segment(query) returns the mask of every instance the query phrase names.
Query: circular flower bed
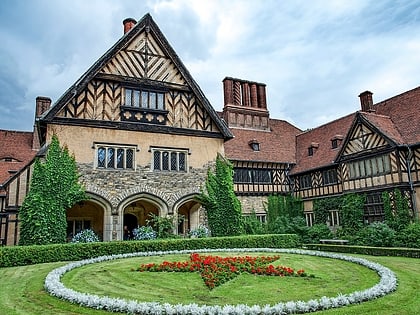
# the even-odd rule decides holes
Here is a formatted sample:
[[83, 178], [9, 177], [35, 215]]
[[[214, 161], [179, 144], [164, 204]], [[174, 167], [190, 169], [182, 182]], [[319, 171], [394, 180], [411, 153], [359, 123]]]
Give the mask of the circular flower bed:
[[[374, 299], [385, 295], [395, 290], [397, 286], [397, 278], [391, 270], [379, 264], [371, 262], [365, 259], [326, 252], [292, 249], [254, 248], [250, 249], [210, 249], [175, 251], [153, 252], [143, 252], [106, 256], [74, 262], [53, 270], [47, 276], [44, 284], [46, 291], [55, 296], [73, 303], [97, 309], [103, 309], [112, 312], [120, 312], [130, 314], [234, 314], [240, 315], [247, 314], [251, 315], [262, 314], [300, 314], [341, 307]], [[379, 283], [370, 288], [344, 295], [340, 294], [334, 297], [324, 297], [307, 301], [292, 301], [265, 306], [240, 304], [236, 305], [212, 306], [192, 304], [178, 304], [174, 305], [166, 303], [148, 302], [142, 302], [83, 293], [67, 288], [61, 283], [61, 278], [66, 272], [84, 265], [116, 259], [144, 256], [151, 256], [177, 254], [190, 254], [199, 252], [265, 252], [309, 255], [339, 259], [360, 264], [377, 272], [380, 277]]]

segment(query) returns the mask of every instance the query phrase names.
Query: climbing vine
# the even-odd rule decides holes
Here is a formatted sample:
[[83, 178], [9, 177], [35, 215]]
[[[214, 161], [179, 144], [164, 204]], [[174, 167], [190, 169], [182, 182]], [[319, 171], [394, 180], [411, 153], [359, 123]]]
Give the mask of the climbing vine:
[[410, 207], [409, 201], [403, 194], [400, 189], [396, 188], [393, 192], [382, 192], [382, 198], [384, 203], [385, 221], [387, 225], [396, 231], [400, 231], [407, 227], [410, 223], [412, 221], [413, 217]]
[[240, 201], [236, 196], [234, 192], [233, 177], [233, 166], [228, 160], [219, 155], [217, 156], [214, 172], [210, 168], [208, 171], [204, 190], [197, 196], [197, 200], [203, 205], [207, 212], [208, 223], [212, 236], [226, 236], [239, 235], [244, 232], [244, 227]]
[[329, 212], [332, 210], [339, 210], [341, 207], [343, 202], [342, 197], [327, 197], [329, 198], [315, 199], [313, 205], [314, 219], [314, 223], [317, 224], [326, 224], [327, 221], [329, 217]]
[[70, 155], [67, 148], [62, 148], [57, 137], [54, 135], [50, 144], [44, 161], [37, 159], [34, 164], [34, 169], [29, 192], [24, 201], [19, 213], [21, 223], [20, 228], [20, 236], [19, 245], [24, 245], [64, 243], [66, 240], [66, 230], [67, 226], [66, 215], [66, 211], [78, 202], [87, 199], [84, 189], [78, 182], [78, 175], [76, 163], [74, 157]]

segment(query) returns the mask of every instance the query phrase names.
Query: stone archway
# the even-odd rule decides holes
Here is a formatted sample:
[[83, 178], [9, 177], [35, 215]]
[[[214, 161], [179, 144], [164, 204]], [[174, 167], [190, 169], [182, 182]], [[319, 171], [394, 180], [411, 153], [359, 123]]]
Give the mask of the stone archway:
[[104, 215], [105, 209], [98, 203], [93, 200], [87, 200], [78, 203], [68, 210], [66, 215], [67, 219], [67, 240], [70, 241], [74, 235], [82, 230], [87, 229], [91, 229], [99, 236], [100, 240], [104, 240]]
[[132, 230], [139, 226], [143, 226], [150, 225], [147, 221], [151, 219], [152, 214], [156, 216], [166, 216], [168, 213], [168, 208], [165, 202], [158, 197], [150, 194], [143, 193], [141, 194], [133, 195], [126, 199], [120, 206], [122, 217], [121, 232], [120, 230], [121, 236], [119, 239], [124, 239], [124, 226], [126, 226], [132, 236]]
[[191, 230], [198, 228], [200, 224], [203, 224], [202, 219], [200, 215], [201, 204], [195, 200], [194, 201], [194, 196], [190, 196], [178, 202], [176, 207], [176, 211], [178, 218], [178, 225], [177, 234], [186, 236]]

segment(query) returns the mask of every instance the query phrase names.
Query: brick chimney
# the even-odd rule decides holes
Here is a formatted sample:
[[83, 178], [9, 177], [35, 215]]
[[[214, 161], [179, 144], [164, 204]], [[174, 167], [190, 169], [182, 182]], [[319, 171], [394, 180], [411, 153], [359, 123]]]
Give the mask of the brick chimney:
[[38, 128], [38, 120], [50, 107], [52, 102], [50, 98], [41, 96], [37, 96], [36, 100], [35, 119], [32, 144], [32, 149], [35, 150], [39, 150], [40, 148], [40, 136]]
[[137, 22], [135, 19], [131, 18], [127, 18], [123, 20], [124, 31], [124, 35], [125, 34], [132, 29]]
[[373, 100], [372, 95], [373, 93], [369, 91], [366, 91], [359, 94], [359, 95], [361, 106], [361, 110], [364, 112], [373, 112], [375, 111], [373, 107]]
[[269, 113], [267, 109], [266, 98], [266, 85], [261, 83], [227, 77], [223, 80], [224, 98], [223, 118], [227, 122], [229, 127], [236, 127], [263, 130], [269, 130], [268, 122], [269, 120]]

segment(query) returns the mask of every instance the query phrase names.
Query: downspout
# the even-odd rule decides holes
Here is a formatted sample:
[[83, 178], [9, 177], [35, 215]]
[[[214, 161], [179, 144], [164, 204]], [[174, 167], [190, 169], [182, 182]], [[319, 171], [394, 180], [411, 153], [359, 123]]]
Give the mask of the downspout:
[[416, 220], [418, 219], [418, 215], [416, 199], [413, 183], [412, 178], [411, 171], [411, 167], [410, 162], [413, 156], [413, 153], [409, 145], [408, 144], [404, 146], [406, 146], [408, 150], [408, 155], [406, 159], [406, 165], [408, 174], [408, 178], [410, 189], [411, 197], [413, 206], [414, 216]]

